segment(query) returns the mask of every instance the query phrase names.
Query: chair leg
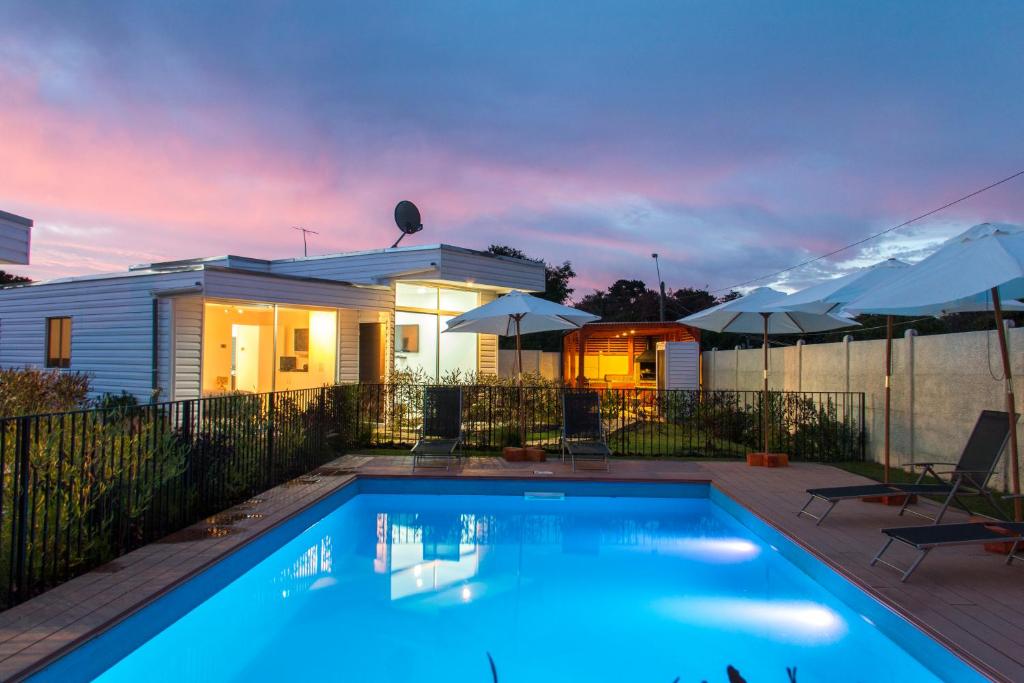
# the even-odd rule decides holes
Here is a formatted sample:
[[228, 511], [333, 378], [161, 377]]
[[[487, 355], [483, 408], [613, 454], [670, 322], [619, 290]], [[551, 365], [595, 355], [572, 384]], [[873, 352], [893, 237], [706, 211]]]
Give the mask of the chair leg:
[[920, 550], [920, 552], [918, 556], [908, 569], [904, 572], [901, 578], [901, 582], [905, 582], [925, 558], [932, 548], [925, 548]]
[[808, 514], [808, 516], [813, 516], [807, 513], [807, 509], [811, 503], [815, 500], [815, 496], [810, 496], [805, 504], [795, 515], [799, 517], [805, 514]]
[[894, 539], [890, 537], [876, 554], [870, 563], [870, 566], [875, 566], [880, 560], [882, 556], [890, 546], [893, 542]]
[[952, 487], [935, 518], [934, 519], [933, 524], [939, 524], [952, 502], [957, 498], [957, 494], [959, 487], [959, 479]]
[[1011, 547], [1010, 551], [1007, 556], [1006, 563], [1007, 565], [1011, 565], [1016, 556], [1016, 554], [1020, 544], [1020, 541], [1015, 541]]
[[838, 503], [838, 499], [833, 501], [829, 501], [829, 507], [825, 511], [818, 519], [815, 526], [820, 526], [826, 518]]

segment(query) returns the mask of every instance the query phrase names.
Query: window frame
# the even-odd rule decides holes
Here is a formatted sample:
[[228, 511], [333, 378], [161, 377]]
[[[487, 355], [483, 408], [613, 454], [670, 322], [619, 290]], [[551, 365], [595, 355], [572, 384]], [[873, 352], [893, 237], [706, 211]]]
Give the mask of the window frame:
[[[477, 297], [477, 303], [470, 310], [480, 306], [481, 291], [472, 288], [447, 285], [440, 285], [428, 282], [410, 281], [403, 280], [395, 282], [395, 313], [401, 312], [434, 315], [437, 339], [435, 352], [434, 375], [435, 382], [440, 380], [441, 335], [443, 331], [440, 318], [447, 316], [454, 317], [461, 315], [466, 311], [452, 311], [441, 308], [441, 289], [471, 293]], [[434, 308], [425, 308], [398, 304], [398, 284], [433, 288], [436, 304]], [[476, 348], [475, 361], [476, 371], [479, 372], [480, 335], [477, 333], [475, 343]], [[392, 354], [392, 364], [398, 352], [397, 345], [393, 345]]]
[[[49, 369], [67, 369], [71, 367], [72, 351], [72, 338], [73, 320], [72, 316], [48, 316], [45, 320], [44, 366]], [[57, 323], [58, 336], [56, 357], [51, 355], [54, 323]], [[65, 346], [64, 327], [65, 320], [67, 337], [66, 341], [67, 357], [62, 356], [62, 350]]]

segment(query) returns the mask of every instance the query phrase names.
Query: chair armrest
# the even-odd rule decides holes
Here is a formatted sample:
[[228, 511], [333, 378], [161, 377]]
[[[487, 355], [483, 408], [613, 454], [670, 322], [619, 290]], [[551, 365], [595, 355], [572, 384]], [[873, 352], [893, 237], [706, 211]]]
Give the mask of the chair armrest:
[[1005, 500], [1020, 499], [1024, 499], [1024, 494], [1008, 494], [1001, 497]]
[[911, 463], [905, 463], [900, 466], [906, 468], [928, 467], [932, 467], [942, 465], [950, 465], [950, 463], [940, 462], [915, 462]]

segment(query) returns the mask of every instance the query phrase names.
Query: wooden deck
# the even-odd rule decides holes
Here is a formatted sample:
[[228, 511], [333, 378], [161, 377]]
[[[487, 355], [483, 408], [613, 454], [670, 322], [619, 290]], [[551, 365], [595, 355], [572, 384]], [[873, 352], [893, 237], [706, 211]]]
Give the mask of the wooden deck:
[[[559, 461], [543, 463], [508, 463], [496, 458], [471, 458], [455, 472], [417, 472], [415, 476], [438, 476], [686, 481], [709, 481], [869, 592], [909, 618], [996, 681], [1024, 681], [1024, 562], [1007, 567], [1001, 558], [974, 547], [940, 549], [931, 554], [908, 583], [900, 583], [898, 573], [884, 567], [867, 566], [882, 542], [880, 527], [926, 523], [914, 517], [899, 518], [894, 508], [852, 501], [840, 504], [822, 527], [794, 514], [804, 501], [803, 490], [816, 486], [865, 483], [861, 477], [825, 465], [797, 464], [785, 469], [750, 468], [741, 462], [614, 461], [611, 472], [572, 472]], [[166, 540], [145, 547], [0, 615], [0, 680], [21, 680], [46, 661], [147, 603], [281, 521], [352, 480], [352, 475], [413, 476], [407, 456], [347, 455], [332, 464], [342, 468], [327, 476], [304, 479], [301, 485], [281, 486], [258, 497], [259, 503], [238, 511], [258, 514], [228, 523], [222, 519], [199, 524]], [[208, 535], [209, 528], [228, 529], [228, 535]], [[963, 522], [964, 516], [955, 511], [946, 520]], [[910, 554], [893, 551], [894, 559], [906, 561]]]

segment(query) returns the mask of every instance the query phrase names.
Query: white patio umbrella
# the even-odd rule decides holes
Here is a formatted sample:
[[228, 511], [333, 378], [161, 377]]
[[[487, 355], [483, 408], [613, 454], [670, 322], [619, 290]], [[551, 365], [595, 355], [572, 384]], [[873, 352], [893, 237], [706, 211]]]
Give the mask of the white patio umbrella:
[[[877, 313], [898, 315], [909, 307], [940, 305], [973, 297], [990, 296], [995, 319], [1003, 367], [1006, 395], [1006, 408], [1010, 422], [1011, 462], [1011, 479], [1013, 494], [1020, 494], [1020, 470], [1017, 438], [1015, 400], [1012, 384], [1012, 374], [1003, 324], [1002, 299], [1015, 299], [1024, 296], [1024, 227], [1009, 224], [985, 223], [975, 226], [946, 242], [929, 256], [903, 273], [885, 286], [874, 289], [848, 304], [847, 309], [856, 313]], [[1022, 515], [1021, 498], [1014, 500], [1015, 519], [1020, 522]]]
[[[786, 299], [785, 309], [825, 313], [839, 311], [855, 300], [878, 288], [885, 287], [901, 276], [911, 265], [896, 259], [888, 259], [877, 264], [796, 292]], [[956, 301], [901, 309], [898, 315], [909, 316], [940, 316], [952, 313], [987, 311], [992, 310], [991, 295], [985, 293]], [[884, 395], [884, 481], [888, 483], [889, 475], [891, 440], [891, 377], [892, 363], [893, 313], [889, 313], [886, 318], [886, 339]], [[1004, 309], [1024, 310], [1024, 304], [1014, 301], [1004, 303]]]
[[680, 323], [716, 332], [761, 333], [763, 337], [763, 359], [762, 428], [764, 452], [768, 452], [768, 338], [770, 334], [798, 334], [819, 332], [857, 325], [855, 321], [844, 316], [826, 312], [788, 311], [783, 307], [788, 298], [785, 293], [766, 287], [761, 287], [740, 298], [729, 301], [680, 319]]
[[521, 335], [537, 332], [577, 329], [587, 323], [599, 320], [599, 316], [533, 296], [519, 291], [513, 291], [489, 303], [466, 312], [449, 321], [444, 333], [457, 332], [491, 334], [516, 337], [517, 363], [517, 376], [522, 374]]
[[[445, 333], [471, 333], [494, 334], [502, 336], [516, 336], [517, 378], [520, 407], [522, 403], [522, 360], [521, 335], [537, 332], [577, 329], [587, 323], [599, 320], [598, 316], [517, 291], [513, 291], [489, 303], [466, 312], [449, 321]], [[525, 447], [525, 422], [520, 408], [520, 443]]]

